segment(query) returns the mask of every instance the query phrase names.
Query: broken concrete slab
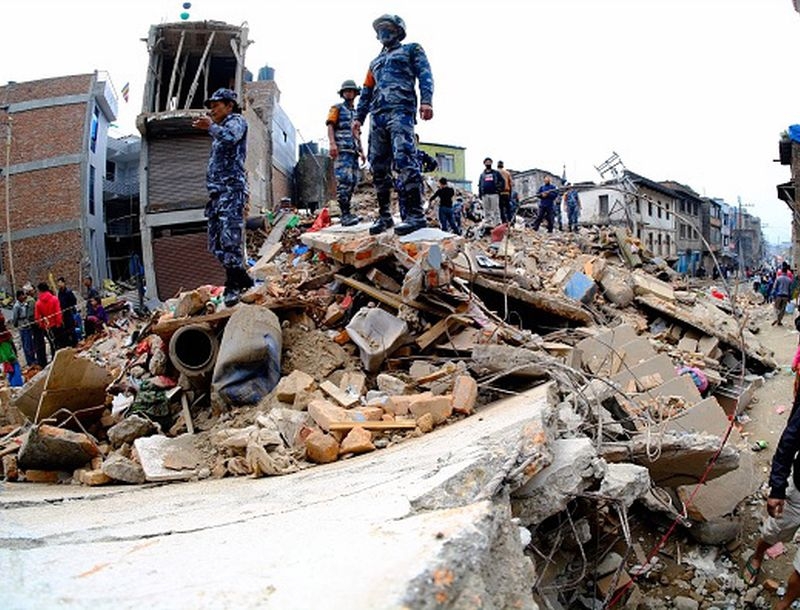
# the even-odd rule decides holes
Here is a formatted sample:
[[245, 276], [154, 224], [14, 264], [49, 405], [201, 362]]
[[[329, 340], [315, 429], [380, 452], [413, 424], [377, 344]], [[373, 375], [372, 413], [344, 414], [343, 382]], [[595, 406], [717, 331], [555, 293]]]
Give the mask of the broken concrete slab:
[[140, 463], [118, 454], [112, 454], [102, 464], [101, 471], [110, 478], [116, 481], [133, 484], [143, 484], [146, 480], [145, 473]]
[[[541, 427], [549, 411], [546, 386], [481, 409], [480, 416], [463, 419], [410, 443], [285, 476], [253, 480], [204, 480], [192, 485], [136, 487], [120, 494], [109, 488], [51, 488], [47, 497], [16, 486], [0, 495], [0, 537], [18, 547], [13, 554], [0, 554], [0, 574], [14, 569], [26, 574], [27, 586], [4, 591], [4, 602], [12, 607], [23, 605], [47, 607], [59, 599], [80, 597], [86, 603], [129, 605], [132, 594], [139, 600], [158, 599], [163, 605], [200, 607], [249, 606], [256, 600], [265, 609], [306, 610], [323, 600], [329, 610], [364, 608], [441, 608], [440, 598], [457, 609], [480, 597], [486, 607], [537, 610], [529, 591], [534, 578], [503, 490], [504, 475], [543, 467], [537, 456], [545, 447], [542, 440], [520, 434], [532, 422]], [[315, 544], [297, 544], [297, 532], [307, 530], [309, 522], [315, 524]], [[271, 541], [257, 548], [258, 561], [241, 549], [252, 548], [254, 539]], [[209, 563], [206, 549], [215, 547], [215, 561]], [[359, 570], [341, 571], [341, 565], [359, 565]], [[314, 566], [314, 578], [308, 579], [309, 565]], [[48, 501], [61, 493], [62, 502]], [[137, 582], [134, 593], [128, 583]]]
[[662, 281], [640, 270], [636, 270], [631, 275], [634, 293], [638, 296], [647, 295], [654, 295], [659, 298], [670, 302], [675, 300], [674, 290], [671, 284]]
[[713, 396], [703, 400], [669, 420], [667, 424], [666, 430], [672, 432], [698, 432], [711, 434], [720, 437], [724, 435], [729, 425], [728, 416]]
[[646, 467], [634, 464], [622, 463], [606, 464], [605, 473], [600, 484], [599, 495], [617, 500], [629, 507], [637, 500], [648, 493], [652, 485], [649, 472]]
[[665, 382], [677, 376], [674, 365], [669, 357], [665, 354], [660, 354], [630, 368], [624, 368], [610, 378], [612, 382], [619, 385], [623, 391], [627, 391], [628, 383], [655, 374], [660, 375], [662, 380]]
[[603, 294], [610, 302], [620, 307], [626, 307], [632, 303], [635, 295], [628, 275], [622, 273], [618, 270], [607, 267], [599, 281], [600, 286]]
[[598, 374], [602, 371], [610, 372], [611, 368], [612, 354], [625, 344], [637, 339], [636, 333], [632, 326], [625, 324], [600, 332], [594, 336], [583, 339], [576, 344], [575, 348], [581, 355], [582, 364], [593, 374]]
[[197, 476], [197, 469], [174, 470], [167, 466], [172, 452], [194, 452], [194, 443], [192, 435], [187, 434], [173, 438], [159, 435], [139, 438], [134, 441], [134, 445], [147, 481], [155, 482], [164, 481], [187, 480]]
[[598, 457], [590, 438], [557, 439], [552, 443], [553, 455], [553, 462], [511, 494], [513, 511], [523, 525], [529, 525], [540, 523], [549, 517], [565, 509], [568, 503], [577, 495], [585, 491], [605, 475], [606, 463]]

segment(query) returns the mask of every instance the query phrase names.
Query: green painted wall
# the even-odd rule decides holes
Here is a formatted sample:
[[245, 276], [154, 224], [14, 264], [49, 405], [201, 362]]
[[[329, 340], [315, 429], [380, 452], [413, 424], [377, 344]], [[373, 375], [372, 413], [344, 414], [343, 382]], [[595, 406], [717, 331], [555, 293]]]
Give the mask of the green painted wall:
[[441, 162], [438, 170], [432, 173], [439, 177], [443, 176], [455, 184], [460, 186], [470, 184], [466, 179], [465, 168], [465, 149], [461, 147], [452, 146], [440, 144], [420, 142], [419, 147], [433, 157], [438, 159], [437, 155], [447, 155], [453, 157], [453, 171], [443, 171]]

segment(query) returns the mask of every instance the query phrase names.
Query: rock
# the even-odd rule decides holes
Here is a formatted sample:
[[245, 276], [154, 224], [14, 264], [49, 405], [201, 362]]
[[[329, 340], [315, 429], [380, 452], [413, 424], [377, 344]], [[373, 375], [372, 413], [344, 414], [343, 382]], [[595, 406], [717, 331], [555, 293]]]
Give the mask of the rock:
[[360, 426], [356, 426], [352, 428], [343, 441], [339, 450], [340, 455], [351, 453], [359, 454], [374, 451], [375, 447], [372, 441], [372, 433]]
[[99, 450], [89, 437], [82, 433], [78, 433], [48, 425], [40, 425], [32, 428], [29, 432], [19, 451], [18, 458], [19, 468], [23, 470], [58, 470], [72, 473], [76, 469], [85, 465], [99, 454]]
[[102, 470], [106, 475], [117, 481], [134, 484], [140, 484], [145, 482], [145, 474], [140, 464], [132, 460], [117, 454], [112, 454], [103, 463]]
[[396, 377], [386, 374], [378, 374], [376, 382], [379, 390], [391, 396], [405, 394], [408, 389], [408, 385], [402, 380]]
[[409, 410], [417, 419], [426, 413], [430, 413], [433, 418], [434, 425], [442, 424], [453, 412], [452, 399], [450, 395], [435, 396], [431, 395], [418, 395], [409, 403]]
[[688, 597], [682, 596], [676, 596], [673, 601], [673, 607], [676, 610], [699, 610], [699, 603], [695, 600]]
[[332, 462], [338, 460], [339, 450], [339, 443], [331, 436], [316, 430], [308, 435], [305, 440], [306, 456], [309, 461], [320, 464]]
[[434, 428], [434, 422], [433, 417], [431, 413], [426, 413], [416, 419], [416, 423], [419, 430], [424, 433], [430, 433]]
[[692, 527], [687, 530], [690, 536], [700, 544], [716, 546], [724, 545], [731, 541], [736, 539], [740, 532], [742, 525], [738, 519], [725, 517], [718, 518], [704, 522], [694, 522]]
[[94, 469], [90, 470], [80, 469], [74, 473], [74, 479], [85, 485], [92, 486], [105, 485], [113, 480], [107, 475], [100, 469]]
[[149, 435], [155, 432], [155, 426], [149, 419], [136, 415], [131, 415], [112, 427], [108, 431], [108, 437], [113, 447], [118, 448], [124, 443], [132, 443], [135, 439]]
[[629, 283], [629, 276], [615, 269], [609, 267], [599, 282], [604, 296], [610, 301], [620, 307], [626, 307], [632, 303], [634, 298], [634, 294], [633, 289]]
[[57, 483], [59, 480], [59, 472], [55, 471], [32, 469], [25, 470], [25, 480], [29, 482], [40, 483]]
[[281, 402], [290, 403], [294, 403], [297, 394], [304, 391], [311, 391], [314, 382], [314, 378], [303, 371], [295, 369], [288, 376], [282, 377], [279, 381], [275, 391], [277, 397]]
[[348, 421], [347, 412], [344, 408], [339, 407], [324, 399], [315, 399], [310, 402], [308, 406], [308, 412], [317, 424], [326, 432], [330, 431], [330, 423]]
[[478, 390], [477, 382], [470, 375], [460, 375], [456, 377], [452, 393], [452, 408], [454, 412], [468, 415], [474, 412], [475, 404], [477, 400]]
[[14, 455], [5, 455], [2, 459], [2, 464], [4, 476], [6, 481], [18, 481], [19, 473], [17, 462], [17, 457]]

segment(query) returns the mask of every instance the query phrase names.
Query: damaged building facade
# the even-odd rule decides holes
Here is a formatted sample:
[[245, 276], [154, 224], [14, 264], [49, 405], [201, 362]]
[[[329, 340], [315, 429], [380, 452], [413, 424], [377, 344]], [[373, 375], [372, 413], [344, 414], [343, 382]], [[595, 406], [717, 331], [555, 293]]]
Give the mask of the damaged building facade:
[[117, 116], [117, 97], [109, 77], [104, 71], [10, 84], [0, 88], [0, 129], [6, 149], [5, 163], [0, 176], [0, 193], [5, 193], [1, 216], [2, 263], [0, 267], [0, 283], [8, 290], [21, 287], [26, 281], [37, 282], [47, 279], [48, 275], [64, 276], [70, 284], [77, 285], [83, 276], [106, 277], [106, 250], [103, 211], [103, 178], [106, 166], [106, 144], [109, 125]]
[[223, 270], [207, 250], [207, 236], [204, 210], [207, 200], [205, 174], [211, 142], [208, 134], [192, 128], [192, 121], [205, 112], [203, 101], [221, 86], [237, 91], [249, 127], [247, 168], [251, 210], [258, 212], [271, 208], [276, 200], [291, 194], [291, 174], [295, 160], [295, 130], [279, 103], [280, 92], [272, 79], [252, 83], [246, 82], [245, 55], [250, 42], [247, 28], [214, 21], [164, 24], [152, 26], [147, 40], [149, 60], [142, 110], [136, 124], [142, 136], [140, 190], [140, 225], [148, 299], [164, 300], [186, 288], [208, 283], [223, 284]]

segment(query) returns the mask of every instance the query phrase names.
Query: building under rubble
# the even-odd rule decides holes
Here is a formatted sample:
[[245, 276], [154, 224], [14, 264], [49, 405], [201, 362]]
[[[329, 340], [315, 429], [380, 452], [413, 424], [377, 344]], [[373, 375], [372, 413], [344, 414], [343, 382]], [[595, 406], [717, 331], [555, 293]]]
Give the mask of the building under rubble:
[[250, 43], [247, 26], [237, 26], [215, 21], [161, 24], [152, 26], [147, 41], [149, 56], [142, 111], [136, 122], [142, 137], [140, 164], [140, 228], [148, 298], [164, 300], [185, 289], [208, 283], [224, 283], [223, 269], [207, 250], [207, 235], [204, 211], [207, 200], [205, 176], [211, 140], [207, 133], [192, 128], [192, 121], [205, 112], [203, 102], [218, 88], [227, 87], [237, 92], [249, 127], [247, 166], [251, 214], [271, 209], [274, 203], [292, 192], [291, 178], [296, 159], [295, 129], [279, 105], [280, 93], [270, 68], [262, 69], [257, 82], [250, 82], [245, 66], [245, 54]]

